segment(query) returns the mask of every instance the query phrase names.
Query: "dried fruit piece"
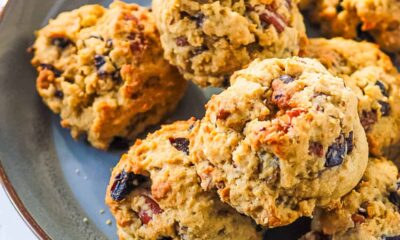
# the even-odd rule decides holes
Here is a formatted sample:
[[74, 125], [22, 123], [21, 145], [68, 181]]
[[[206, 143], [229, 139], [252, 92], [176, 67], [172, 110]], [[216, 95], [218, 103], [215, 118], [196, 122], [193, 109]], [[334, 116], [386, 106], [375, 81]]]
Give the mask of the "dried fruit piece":
[[386, 116], [390, 115], [391, 109], [390, 105], [388, 105], [390, 104], [384, 101], [378, 101], [378, 102], [381, 106], [380, 110], [382, 115], [382, 116]]
[[64, 95], [62, 91], [58, 90], [54, 93], [54, 95], [55, 97], [61, 99], [65, 96]]
[[51, 44], [56, 46], [62, 49], [66, 48], [67, 47], [72, 44], [72, 41], [69, 39], [65, 37], [55, 37], [51, 39]]
[[350, 135], [346, 138], [347, 150], [347, 154], [350, 154], [352, 151], [354, 147], [353, 141], [354, 139], [353, 134], [354, 136], [353, 131], [352, 131], [348, 134]]
[[331, 146], [330, 145], [326, 154], [326, 158], [325, 167], [333, 167], [341, 164], [346, 156], [347, 150], [345, 138], [343, 134], [340, 134], [339, 136]]
[[219, 111], [217, 115], [217, 119], [220, 120], [226, 120], [231, 114], [230, 112], [223, 109]]
[[382, 239], [385, 240], [400, 240], [400, 235], [398, 236], [390, 236], [392, 237], [387, 236], [383, 236]]
[[123, 199], [132, 191], [141, 184], [147, 180], [148, 179], [144, 176], [135, 174], [131, 172], [126, 173], [124, 169], [122, 172], [115, 177], [114, 182], [111, 188], [111, 198], [115, 201], [119, 201]]
[[106, 62], [105, 58], [103, 57], [105, 56], [99, 55], [95, 55], [94, 60], [94, 64], [96, 68], [96, 69], [100, 69]]
[[355, 223], [353, 224], [360, 224], [365, 222], [365, 217], [359, 214], [352, 214], [351, 219], [352, 217], [352, 221]]
[[52, 71], [54, 73], [55, 77], [60, 77], [62, 73], [60, 70], [56, 69], [53, 65], [49, 64], [42, 63], [41, 65], [40, 63], [40, 67], [43, 69], [46, 69]]
[[309, 145], [309, 153], [315, 155], [319, 156], [317, 157], [322, 157], [323, 155], [323, 145], [321, 143], [317, 142], [310, 142]]
[[163, 211], [155, 201], [151, 198], [147, 196], [142, 194], [141, 196], [144, 198], [145, 198], [145, 206], [142, 206], [138, 213], [138, 216], [143, 224], [148, 224], [152, 219], [153, 215], [159, 214], [163, 212]]
[[294, 81], [294, 78], [292, 76], [288, 75], [283, 75], [278, 78], [284, 83], [287, 84]]
[[189, 139], [185, 138], [169, 138], [169, 140], [172, 146], [173, 146], [178, 150], [183, 152], [187, 155], [189, 155], [189, 146], [190, 142]]
[[365, 131], [369, 131], [373, 125], [377, 122], [377, 115], [376, 111], [367, 111], [363, 110], [361, 115], [360, 118], [361, 123]]
[[197, 48], [196, 48], [192, 51], [192, 55], [195, 56], [200, 54], [204, 52], [205, 51], [209, 50], [209, 48], [205, 45], [202, 46]]
[[278, 33], [282, 33], [287, 25], [285, 20], [281, 15], [276, 12], [271, 8], [269, 9], [265, 9], [265, 11], [259, 15], [260, 21], [266, 25], [266, 26], [271, 25], [273, 25], [275, 29], [276, 29]]
[[205, 15], [202, 13], [197, 13], [194, 15], [189, 17], [191, 20], [196, 22], [196, 26], [198, 27], [202, 27], [204, 21]]
[[185, 36], [181, 36], [177, 38], [176, 41], [177, 46], [184, 47], [184, 46], [188, 46], [189, 44], [189, 43], [186, 37]]
[[389, 95], [388, 91], [385, 86], [382, 82], [378, 80], [375, 84], [375, 85], [379, 87], [382, 94], [384, 96], [388, 97]]

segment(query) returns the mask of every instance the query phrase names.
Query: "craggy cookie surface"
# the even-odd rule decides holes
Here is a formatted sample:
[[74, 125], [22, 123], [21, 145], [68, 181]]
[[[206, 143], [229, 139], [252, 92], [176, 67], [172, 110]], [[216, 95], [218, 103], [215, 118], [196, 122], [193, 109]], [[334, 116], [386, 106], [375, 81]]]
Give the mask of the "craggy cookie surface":
[[255, 219], [258, 224], [271, 227], [287, 225], [301, 216], [309, 216], [316, 205], [325, 205], [349, 192], [360, 180], [366, 167], [368, 155], [366, 137], [357, 113], [357, 97], [350, 89], [346, 88], [343, 80], [332, 76], [318, 61], [296, 57], [289, 59], [272, 59], [254, 62], [246, 69], [236, 72], [231, 79], [231, 87], [220, 94], [213, 96], [207, 105], [206, 115], [193, 129], [193, 140], [191, 144], [191, 154], [202, 181], [202, 187], [206, 189], [217, 188], [221, 199], [231, 205], [239, 211]]
[[355, 39], [373, 41], [380, 45], [385, 50], [398, 53], [400, 50], [400, 2], [396, 0], [312, 0], [301, 0], [301, 7], [308, 5], [311, 19], [320, 25], [322, 30], [328, 37], [339, 36]]
[[177, 66], [186, 79], [191, 80], [201, 86], [211, 85], [216, 86], [226, 86], [229, 82], [230, 75], [235, 71], [240, 69], [256, 58], [289, 57], [298, 54], [299, 49], [305, 40], [305, 29], [302, 17], [298, 10], [296, 1], [288, 0], [270, 0], [262, 1], [258, 0], [224, 1], [162, 0], [155, 0], [152, 5], [157, 24], [161, 34], [161, 41], [165, 51], [165, 56], [172, 64]]
[[239, 214], [228, 205], [221, 202], [216, 194], [212, 192], [206, 192], [202, 189], [194, 167], [189, 160], [189, 132], [195, 120], [190, 120], [186, 122], [177, 122], [171, 125], [165, 125], [158, 131], [150, 135], [144, 140], [138, 140], [128, 153], [124, 155], [118, 165], [114, 168], [107, 192], [106, 201], [117, 220], [118, 236], [122, 239], [224, 239], [237, 239], [242, 240], [261, 239], [261, 231], [257, 231], [257, 227], [249, 218]]
[[367, 169], [361, 181], [354, 190], [350, 193], [343, 197], [337, 207], [331, 210], [317, 210], [312, 223], [312, 231], [303, 238], [305, 239], [359, 240], [357, 239], [368, 240], [380, 239], [387, 240], [400, 238], [400, 180], [397, 179], [398, 175], [398, 171], [396, 167], [392, 162], [382, 158], [378, 159], [374, 158], [370, 158]]
[[309, 44], [301, 54], [305, 57], [317, 58], [333, 74], [342, 77], [345, 81], [346, 85], [352, 89], [357, 95], [359, 100], [358, 106], [358, 110], [361, 122], [367, 134], [370, 152], [375, 155], [381, 155], [383, 149], [398, 143], [400, 139], [400, 99], [400, 77], [395, 67], [392, 63], [389, 57], [379, 50], [378, 46], [374, 44], [365, 42], [358, 42], [341, 38], [335, 38], [330, 40], [319, 38], [309, 40]]
[[165, 114], [173, 110], [184, 92], [186, 83], [180, 76], [175, 68], [171, 67], [164, 59], [158, 33], [151, 15], [146, 9], [134, 4], [126, 4], [118, 1], [111, 4], [109, 10], [99, 5], [88, 5], [69, 12], [61, 13], [55, 20], [50, 20], [49, 24], [36, 33], [37, 38], [32, 48], [34, 55], [31, 63], [38, 69], [37, 88], [40, 95], [53, 112], [61, 114], [61, 125], [71, 129], [71, 134], [75, 138], [82, 134], [86, 134], [89, 142], [97, 148], [106, 149], [115, 137], [131, 139], [144, 130], [147, 126], [158, 123]]

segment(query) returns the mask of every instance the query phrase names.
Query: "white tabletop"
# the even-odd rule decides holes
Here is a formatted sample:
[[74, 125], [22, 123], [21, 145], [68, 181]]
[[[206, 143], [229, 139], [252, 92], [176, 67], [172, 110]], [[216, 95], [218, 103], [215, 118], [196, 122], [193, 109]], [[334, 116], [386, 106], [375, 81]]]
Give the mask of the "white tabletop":
[[19, 215], [11, 203], [3, 189], [0, 184], [0, 240], [12, 240], [16, 239], [27, 240], [38, 240], [33, 233], [28, 227], [23, 220]]

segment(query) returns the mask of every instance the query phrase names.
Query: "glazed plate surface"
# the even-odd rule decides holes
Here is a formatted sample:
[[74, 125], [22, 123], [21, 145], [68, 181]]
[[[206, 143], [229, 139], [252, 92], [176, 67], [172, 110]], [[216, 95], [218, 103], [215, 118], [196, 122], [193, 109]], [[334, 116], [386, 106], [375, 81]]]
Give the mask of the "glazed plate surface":
[[[60, 128], [59, 118], [53, 115], [42, 102], [35, 90], [36, 71], [30, 65], [31, 55], [25, 50], [33, 43], [34, 37], [33, 33], [62, 11], [71, 10], [85, 4], [97, 3], [108, 5], [110, 1], [56, 0], [9, 0], [0, 21], [0, 175], [3, 179], [3, 184], [17, 207], [34, 232], [42, 239], [117, 239], [114, 220], [104, 203], [105, 190], [110, 176], [110, 170], [118, 161], [124, 150], [105, 152], [96, 150], [83, 141], [74, 141], [67, 130]], [[217, 89], [202, 90], [191, 84], [183, 100], [175, 113], [171, 115], [167, 122], [187, 119], [192, 116], [199, 117], [203, 115], [205, 102]], [[266, 239], [295, 239], [307, 228], [308, 222], [303, 220], [291, 227], [278, 229], [268, 232]], [[150, 2], [146, 0], [128, 1], [147, 6]], [[108, 219], [113, 220], [111, 225], [105, 224]]]

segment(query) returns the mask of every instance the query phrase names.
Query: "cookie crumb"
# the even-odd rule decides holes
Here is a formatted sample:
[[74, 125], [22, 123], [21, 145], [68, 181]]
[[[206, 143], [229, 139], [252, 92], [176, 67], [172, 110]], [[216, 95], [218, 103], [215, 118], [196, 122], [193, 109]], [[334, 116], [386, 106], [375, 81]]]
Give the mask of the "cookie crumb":
[[89, 221], [88, 218], [84, 217], [86, 218], [83, 218], [83, 222], [86, 223], [90, 222]]
[[105, 210], [104, 212], [104, 209], [100, 209], [99, 212], [100, 214], [104, 214]]
[[109, 219], [107, 219], [106, 222], [107, 225], [111, 225], [112, 223], [113, 222]]

